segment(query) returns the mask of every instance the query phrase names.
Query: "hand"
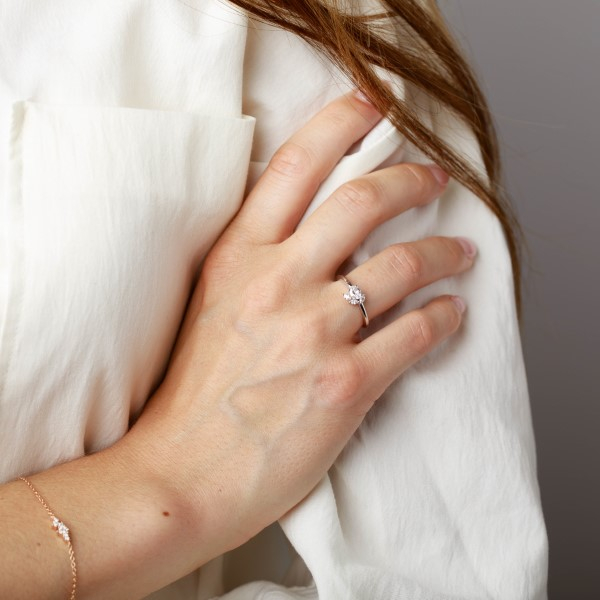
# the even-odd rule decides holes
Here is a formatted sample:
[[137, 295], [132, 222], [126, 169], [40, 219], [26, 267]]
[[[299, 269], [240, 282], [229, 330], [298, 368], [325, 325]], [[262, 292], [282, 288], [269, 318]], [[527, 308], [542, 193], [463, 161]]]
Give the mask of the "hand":
[[[277, 519], [307, 495], [324, 475], [377, 399], [398, 376], [458, 328], [464, 306], [458, 298], [439, 297], [420, 310], [410, 312], [362, 341], [356, 335], [364, 321], [360, 309], [345, 302], [346, 283], [335, 279], [339, 268], [375, 226], [413, 207], [422, 205], [440, 196], [448, 179], [438, 170], [415, 164], [402, 164], [377, 171], [343, 185], [298, 228], [298, 224], [317, 188], [347, 150], [381, 118], [373, 107], [352, 94], [332, 102], [278, 150], [242, 208], [207, 257], [191, 302], [165, 380], [126, 439], [137, 439], [151, 456], [151, 469], [170, 482], [186, 508], [192, 528], [202, 521], [202, 536], [214, 535], [214, 556], [240, 544]], [[367, 293], [366, 309], [373, 320], [415, 290], [441, 278], [461, 273], [472, 265], [474, 251], [465, 240], [435, 237], [420, 241], [393, 245], [345, 275]]]

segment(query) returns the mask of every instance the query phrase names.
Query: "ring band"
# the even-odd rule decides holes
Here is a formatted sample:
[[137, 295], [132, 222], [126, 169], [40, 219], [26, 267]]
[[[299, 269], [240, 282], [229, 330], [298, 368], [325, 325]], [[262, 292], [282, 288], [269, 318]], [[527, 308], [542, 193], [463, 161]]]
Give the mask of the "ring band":
[[343, 280], [348, 287], [348, 291], [343, 296], [348, 303], [352, 305], [358, 305], [362, 313], [364, 322], [363, 326], [366, 327], [369, 325], [369, 318], [364, 303], [367, 298], [357, 285], [353, 285], [345, 276], [341, 275], [337, 279]]

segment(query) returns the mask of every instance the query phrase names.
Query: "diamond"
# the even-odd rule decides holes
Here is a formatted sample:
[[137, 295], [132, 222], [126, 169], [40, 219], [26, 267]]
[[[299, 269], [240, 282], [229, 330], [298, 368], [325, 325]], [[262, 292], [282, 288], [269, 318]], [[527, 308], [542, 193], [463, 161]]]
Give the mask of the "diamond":
[[62, 538], [67, 542], [70, 540], [69, 531], [68, 527], [56, 517], [53, 517], [53, 527]]
[[358, 287], [354, 285], [350, 285], [348, 291], [344, 295], [344, 299], [346, 299], [350, 304], [354, 305], [358, 305], [364, 303], [366, 298], [362, 291]]

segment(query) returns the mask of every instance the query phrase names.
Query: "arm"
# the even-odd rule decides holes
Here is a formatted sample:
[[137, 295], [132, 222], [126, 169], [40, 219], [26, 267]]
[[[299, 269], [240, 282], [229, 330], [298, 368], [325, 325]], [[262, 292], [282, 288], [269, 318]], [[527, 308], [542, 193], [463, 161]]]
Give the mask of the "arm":
[[[341, 187], [294, 232], [311, 197], [345, 151], [381, 118], [372, 106], [351, 94], [331, 104], [282, 147], [236, 217], [209, 254], [193, 296], [165, 379], [130, 432], [112, 448], [35, 475], [31, 480], [59, 518], [69, 525], [79, 563], [78, 594], [86, 598], [129, 598], [142, 596], [243, 542], [288, 511], [315, 487], [381, 393], [406, 369], [459, 328], [464, 304], [455, 297], [443, 296], [401, 318], [361, 343], [355, 336], [362, 323], [361, 312], [342, 301], [343, 285], [335, 279], [337, 269], [372, 228], [409, 208], [431, 202], [445, 186], [447, 178], [439, 169], [413, 165], [392, 166]], [[2, 596], [27, 598], [44, 590], [45, 597], [63, 597], [70, 579], [62, 540], [49, 529], [49, 517], [22, 481], [1, 487], [3, 523], [9, 524], [0, 542]], [[349, 274], [371, 289], [385, 281], [368, 305], [374, 319], [415, 289], [470, 268], [473, 262], [462, 240], [433, 238], [390, 248]], [[396, 269], [418, 260], [421, 268]]]
[[[148, 593], [211, 558], [225, 540], [215, 519], [202, 519], [209, 506], [185, 506], [172, 481], [153, 472], [148, 463], [149, 458], [128, 435], [110, 449], [56, 467], [31, 477], [31, 481], [56, 514], [70, 528], [78, 566], [77, 597], [132, 598]], [[4, 533], [0, 538], [1, 573], [0, 596], [8, 598], [68, 598], [71, 585], [71, 571], [66, 543], [52, 531], [50, 516], [23, 482], [15, 481], [0, 487], [0, 516]]]

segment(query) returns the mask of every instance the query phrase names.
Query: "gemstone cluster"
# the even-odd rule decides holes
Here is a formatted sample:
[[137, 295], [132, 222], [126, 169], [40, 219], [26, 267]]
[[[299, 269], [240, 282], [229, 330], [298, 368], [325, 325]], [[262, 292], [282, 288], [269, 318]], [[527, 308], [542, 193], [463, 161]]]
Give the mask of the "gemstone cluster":
[[69, 530], [67, 526], [56, 517], [53, 517], [53, 522], [52, 526], [57, 532], [61, 536], [62, 536], [65, 541], [66, 542], [70, 541]]
[[350, 285], [348, 291], [344, 295], [344, 299], [348, 301], [351, 305], [359, 305], [365, 302], [366, 297], [358, 287], [354, 285]]

